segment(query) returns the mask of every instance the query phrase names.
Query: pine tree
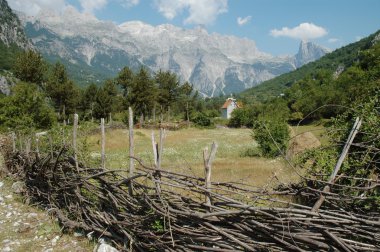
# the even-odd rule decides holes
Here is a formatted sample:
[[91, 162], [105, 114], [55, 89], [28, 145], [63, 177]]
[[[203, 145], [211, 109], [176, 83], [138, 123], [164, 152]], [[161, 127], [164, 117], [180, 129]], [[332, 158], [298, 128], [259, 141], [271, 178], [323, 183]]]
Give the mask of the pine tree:
[[31, 50], [27, 50], [29, 51], [22, 52], [18, 55], [16, 59], [13, 67], [13, 71], [16, 77], [23, 81], [37, 84], [41, 86], [44, 79], [44, 75], [46, 71], [47, 67], [45, 62], [40, 54]]

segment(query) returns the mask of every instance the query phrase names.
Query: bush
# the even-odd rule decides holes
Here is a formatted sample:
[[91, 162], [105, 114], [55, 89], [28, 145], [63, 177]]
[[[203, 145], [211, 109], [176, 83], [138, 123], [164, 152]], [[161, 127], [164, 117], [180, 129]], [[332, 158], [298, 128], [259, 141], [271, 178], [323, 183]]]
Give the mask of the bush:
[[191, 121], [195, 123], [198, 126], [205, 127], [209, 127], [213, 125], [211, 119], [205, 114], [201, 112], [197, 112], [199, 113], [196, 113], [192, 116]]
[[11, 95], [0, 100], [0, 124], [3, 129], [9, 128], [19, 130], [42, 129], [50, 129], [56, 122], [56, 116], [52, 107], [48, 104], [44, 94], [40, 92], [35, 84], [21, 82], [12, 88], [12, 93]]
[[290, 137], [290, 134], [288, 126], [286, 122], [282, 120], [277, 120], [273, 119], [269, 120], [265, 120], [261, 119], [254, 123], [253, 135], [254, 139], [258, 142], [260, 149], [264, 157], [275, 157], [285, 153], [288, 146], [288, 142]]
[[244, 108], [242, 109], [236, 109], [232, 112], [230, 122], [229, 120], [228, 126], [231, 127], [240, 127], [244, 126], [251, 127], [252, 125], [253, 119], [250, 113], [249, 109]]

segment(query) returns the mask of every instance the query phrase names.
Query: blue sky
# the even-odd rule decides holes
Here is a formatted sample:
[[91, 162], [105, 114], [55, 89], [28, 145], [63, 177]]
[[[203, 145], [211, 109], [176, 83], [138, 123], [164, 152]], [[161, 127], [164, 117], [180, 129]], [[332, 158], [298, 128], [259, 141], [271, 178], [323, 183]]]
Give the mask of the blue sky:
[[198, 25], [203, 25], [210, 33], [215, 32], [222, 34], [248, 38], [255, 41], [259, 50], [275, 55], [292, 54], [296, 53], [301, 39], [310, 40], [329, 48], [334, 49], [358, 40], [380, 29], [380, 0], [259, 0], [54, 0], [50, 1], [42, 0], [7, 0], [12, 8], [35, 14], [41, 9], [49, 8], [54, 10], [60, 11], [69, 5], [76, 7], [79, 11], [91, 13], [101, 20], [110, 20], [118, 24], [133, 20], [139, 20], [152, 25], [158, 25], [167, 23], [186, 28], [192, 28]]

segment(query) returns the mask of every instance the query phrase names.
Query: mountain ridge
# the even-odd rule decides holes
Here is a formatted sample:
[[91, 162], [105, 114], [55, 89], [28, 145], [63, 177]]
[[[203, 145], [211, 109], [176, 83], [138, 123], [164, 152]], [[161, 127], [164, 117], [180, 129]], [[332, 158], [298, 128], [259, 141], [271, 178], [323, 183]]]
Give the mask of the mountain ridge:
[[[213, 33], [209, 34], [204, 28], [185, 29], [168, 24], [154, 26], [138, 21], [131, 21], [118, 25], [105, 21], [101, 21], [89, 14], [80, 13], [71, 6], [60, 16], [52, 12], [41, 12], [37, 17], [29, 17], [23, 14], [19, 13], [27, 34], [41, 53], [49, 59], [61, 59], [68, 64], [72, 64], [71, 69], [76, 65], [82, 69], [80, 73], [74, 73], [91, 82], [97, 82], [98, 78], [103, 79], [115, 76], [124, 66], [128, 66], [135, 70], [141, 66], [146, 66], [152, 73], [161, 70], [168, 70], [177, 74], [182, 82], [190, 81], [198, 91], [205, 96], [216, 96], [222, 94], [236, 93], [257, 85], [280, 74], [288, 72], [309, 61], [314, 60], [313, 55], [320, 57], [320, 53], [325, 50], [316, 45], [309, 47], [310, 51], [296, 56], [275, 57], [269, 54], [259, 51], [254, 41], [247, 39]], [[309, 58], [303, 58], [305, 54]], [[313, 52], [318, 49], [318, 53]]]
[[250, 100], [263, 101], [272, 99], [274, 97], [278, 97], [288, 88], [298, 81], [309, 75], [313, 74], [322, 69], [331, 72], [335, 78], [347, 68], [351, 66], [356, 62], [361, 51], [368, 49], [380, 40], [380, 30], [375, 32], [360, 40], [337, 49], [312, 62], [306, 64], [295, 70], [264, 82], [259, 86], [247, 89], [240, 94], [240, 96]]

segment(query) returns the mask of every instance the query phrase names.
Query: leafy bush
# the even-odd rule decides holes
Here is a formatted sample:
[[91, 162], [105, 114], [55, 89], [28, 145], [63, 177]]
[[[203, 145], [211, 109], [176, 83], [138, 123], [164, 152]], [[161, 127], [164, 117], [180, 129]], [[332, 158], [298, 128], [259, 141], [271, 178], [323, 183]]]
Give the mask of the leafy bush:
[[288, 142], [290, 137], [290, 134], [288, 126], [286, 122], [282, 120], [274, 119], [260, 119], [254, 123], [253, 135], [254, 139], [258, 142], [260, 149], [264, 157], [275, 157], [285, 153], [288, 146]]
[[209, 127], [213, 126], [213, 124], [211, 120], [205, 113], [199, 112], [197, 113], [196, 113], [192, 116], [191, 121], [195, 123], [198, 126], [205, 127]]
[[327, 180], [333, 169], [337, 161], [354, 123], [356, 117], [362, 118], [362, 125], [351, 146], [348, 154], [340, 169], [340, 173], [348, 177], [339, 178], [339, 183], [348, 186], [347, 189], [339, 191], [344, 195], [361, 196], [365, 196], [354, 201], [351, 208], [376, 211], [380, 211], [380, 191], [379, 187], [375, 187], [371, 190], [362, 191], [354, 190], [350, 190], [349, 187], [363, 187], [363, 181], [350, 178], [351, 177], [376, 180], [380, 174], [379, 155], [380, 143], [379, 139], [380, 133], [380, 118], [379, 114], [380, 94], [380, 89], [370, 91], [365, 99], [353, 103], [353, 109], [350, 109], [333, 119], [331, 125], [328, 129], [330, 137], [333, 141], [329, 146], [311, 151], [304, 154], [300, 163], [308, 164], [309, 173], [314, 174], [326, 174], [325, 180]]
[[252, 126], [253, 118], [251, 114], [250, 115], [250, 110], [246, 108], [241, 108], [243, 109], [236, 109], [232, 112], [230, 122], [229, 120], [228, 126], [231, 127], [240, 127], [245, 126], [250, 127]]
[[0, 125], [2, 125], [3, 129], [10, 128], [17, 130], [44, 129], [49, 129], [56, 123], [56, 117], [53, 109], [47, 102], [44, 94], [40, 92], [35, 84], [27, 83], [20, 83], [13, 87], [11, 96], [0, 99]]

